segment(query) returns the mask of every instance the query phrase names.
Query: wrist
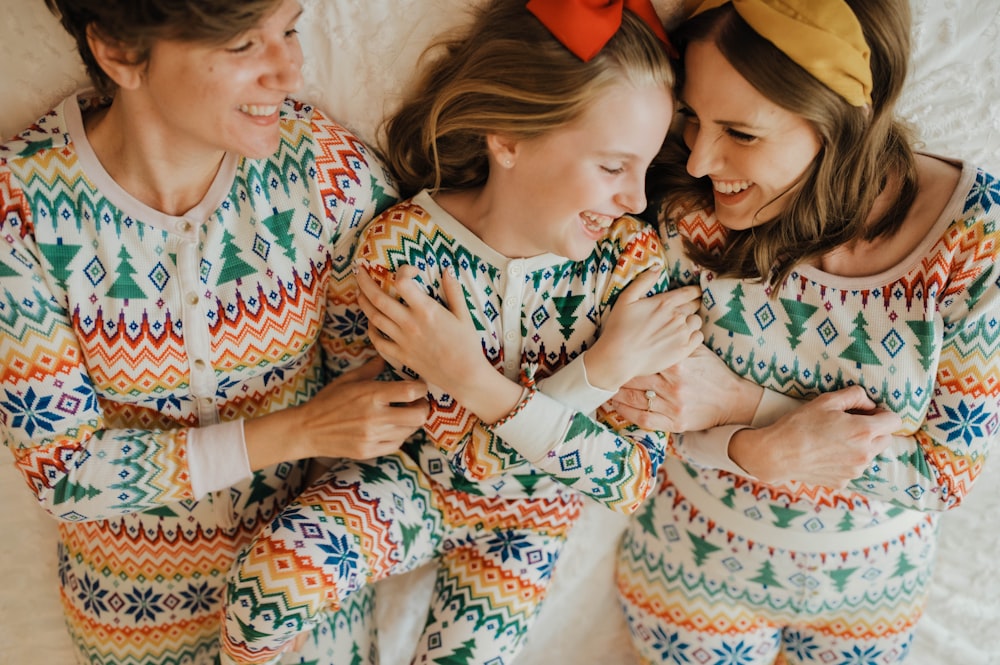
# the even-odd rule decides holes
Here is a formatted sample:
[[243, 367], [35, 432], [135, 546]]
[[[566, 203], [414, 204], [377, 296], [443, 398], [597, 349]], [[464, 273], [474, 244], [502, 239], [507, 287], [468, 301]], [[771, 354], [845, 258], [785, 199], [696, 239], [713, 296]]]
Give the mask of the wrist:
[[[314, 456], [310, 448], [308, 426], [309, 419], [301, 415], [301, 406], [295, 406], [245, 421], [244, 426], [244, 440], [246, 447], [247, 457], [251, 470], [255, 471], [282, 462], [291, 461]], [[295, 432], [295, 436], [289, 436], [289, 432]]]
[[622, 363], [607, 359], [603, 353], [598, 341], [594, 346], [583, 353], [583, 361], [586, 378], [590, 385], [595, 388], [609, 392], [617, 392], [623, 384], [633, 377], [620, 375]]

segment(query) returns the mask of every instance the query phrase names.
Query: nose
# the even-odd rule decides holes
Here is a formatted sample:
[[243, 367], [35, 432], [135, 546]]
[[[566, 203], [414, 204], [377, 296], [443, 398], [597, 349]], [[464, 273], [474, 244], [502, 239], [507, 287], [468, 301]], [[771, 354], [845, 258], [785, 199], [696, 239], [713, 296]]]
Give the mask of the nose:
[[641, 171], [632, 176], [627, 179], [622, 190], [615, 196], [615, 203], [623, 208], [626, 213], [633, 214], [637, 214], [641, 212], [646, 208], [647, 202], [645, 190], [645, 171]]
[[302, 68], [304, 59], [300, 43], [296, 37], [271, 44], [267, 54], [268, 60], [266, 73], [263, 78], [263, 84], [267, 87], [279, 90], [289, 94], [297, 91], [303, 84]]
[[684, 131], [684, 140], [690, 151], [686, 167], [688, 172], [692, 177], [699, 178], [706, 176], [715, 171], [715, 168], [720, 157], [714, 138], [700, 128], [696, 123], [687, 122]]

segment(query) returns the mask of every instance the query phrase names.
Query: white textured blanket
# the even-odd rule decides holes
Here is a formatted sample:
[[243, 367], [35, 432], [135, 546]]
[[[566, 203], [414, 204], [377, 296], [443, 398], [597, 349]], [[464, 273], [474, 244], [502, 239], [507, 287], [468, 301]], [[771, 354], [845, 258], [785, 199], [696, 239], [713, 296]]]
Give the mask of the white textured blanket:
[[[392, 108], [421, 50], [434, 33], [460, 23], [471, 0], [301, 0], [306, 12], [300, 25], [307, 58], [305, 99], [315, 102], [369, 140], [383, 113]], [[928, 151], [967, 159], [1000, 172], [1000, 0], [911, 0], [916, 17], [914, 66], [902, 111], [919, 129]], [[967, 504], [945, 516], [935, 587], [914, 647], [913, 665], [1000, 665], [1000, 574], [995, 566], [1000, 547], [1000, 474], [992, 461]], [[0, 665], [67, 665], [73, 663], [56, 590], [55, 524], [34, 504], [8, 453], [0, 452]], [[594, 506], [587, 509], [559, 566], [552, 591], [518, 665], [634, 665], [611, 583], [613, 548], [625, 519]], [[0, 20], [0, 135], [9, 137], [86, 79], [70, 42], [39, 0], [4, 0]], [[383, 584], [378, 593], [383, 665], [406, 664], [432, 581], [425, 570]], [[659, 0], [664, 19], [674, 19], [679, 0]]]

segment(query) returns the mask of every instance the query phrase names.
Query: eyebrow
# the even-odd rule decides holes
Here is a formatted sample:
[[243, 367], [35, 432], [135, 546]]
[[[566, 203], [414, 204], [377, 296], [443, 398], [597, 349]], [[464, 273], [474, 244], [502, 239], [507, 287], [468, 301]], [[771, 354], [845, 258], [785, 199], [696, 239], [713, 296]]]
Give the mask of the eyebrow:
[[[710, 121], [727, 128], [750, 132], [759, 132], [764, 130], [764, 127], [748, 123], [744, 121], [728, 120], [713, 120]], [[677, 112], [685, 110], [700, 118], [691, 105], [682, 99], [678, 99], [678, 103]]]

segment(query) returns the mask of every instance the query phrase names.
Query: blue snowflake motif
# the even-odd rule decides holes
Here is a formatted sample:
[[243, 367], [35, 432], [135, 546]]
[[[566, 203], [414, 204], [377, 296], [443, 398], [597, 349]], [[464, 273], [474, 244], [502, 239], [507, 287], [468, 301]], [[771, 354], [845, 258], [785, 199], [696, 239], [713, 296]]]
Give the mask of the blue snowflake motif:
[[738, 644], [723, 644], [721, 649], [712, 649], [713, 652], [717, 657], [716, 665], [751, 665], [755, 661], [752, 654], [753, 646], [740, 641]]
[[841, 656], [844, 660], [838, 661], [837, 665], [878, 665], [879, 659], [882, 655], [882, 652], [877, 650], [874, 645], [863, 650], [860, 646], [856, 645], [849, 651], [841, 652]]
[[551, 552], [545, 552], [545, 561], [538, 566], [538, 572], [540, 579], [545, 580], [550, 579], [553, 573], [557, 559], [556, 555]]
[[207, 581], [200, 586], [195, 583], [191, 583], [186, 591], [181, 591], [181, 595], [184, 599], [182, 609], [188, 610], [192, 613], [200, 611], [212, 611], [215, 604], [219, 601], [219, 597], [215, 590], [210, 588]]
[[351, 578], [351, 574], [357, 571], [359, 560], [359, 554], [350, 548], [346, 535], [338, 537], [332, 534], [330, 536], [330, 544], [318, 544], [319, 548], [329, 555], [324, 561], [324, 565], [331, 565], [336, 567], [338, 574], [340, 578], [346, 580]]
[[978, 172], [975, 186], [969, 191], [965, 203], [965, 207], [967, 210], [977, 204], [981, 206], [984, 212], [989, 212], [993, 204], [1000, 204], [1000, 181], [991, 178], [987, 180], [983, 172]]
[[0, 402], [12, 415], [11, 424], [13, 428], [23, 428], [29, 435], [33, 435], [37, 429], [55, 433], [52, 423], [57, 422], [60, 418], [58, 414], [48, 408], [53, 400], [51, 396], [39, 397], [30, 386], [22, 397], [5, 390], [8, 401]]
[[94, 579], [90, 578], [88, 573], [85, 573], [83, 578], [80, 582], [78, 593], [78, 597], [83, 603], [84, 610], [97, 615], [108, 610], [104, 601], [108, 593], [106, 589], [100, 588], [98, 579]]
[[958, 405], [957, 409], [945, 406], [945, 411], [950, 421], [939, 426], [948, 433], [948, 442], [958, 439], [963, 440], [967, 446], [971, 445], [973, 439], [984, 435], [984, 427], [989, 415], [984, 412], [984, 405], [980, 404], [970, 411], [964, 401]]
[[162, 598], [162, 594], [154, 594], [152, 589], [141, 590], [136, 588], [134, 591], [125, 593], [125, 598], [130, 603], [126, 610], [126, 614], [134, 615], [135, 622], [138, 622], [146, 618], [152, 621], [156, 621], [156, 614], [163, 612], [163, 607], [159, 604]]
[[783, 640], [786, 651], [794, 654], [797, 660], [804, 661], [811, 661], [814, 657], [814, 653], [819, 647], [812, 636], [806, 635], [797, 631], [786, 631], [783, 636]]
[[522, 551], [530, 546], [526, 535], [517, 533], [510, 531], [499, 531], [494, 534], [493, 542], [488, 549], [488, 553], [499, 553], [501, 561], [505, 562], [510, 558], [520, 561], [522, 558]]
[[660, 627], [655, 627], [651, 632], [653, 638], [652, 647], [658, 651], [663, 662], [686, 663], [691, 662], [688, 657], [688, 651], [690, 647], [688, 644], [680, 641], [680, 635], [676, 633], [667, 633]]
[[349, 312], [333, 317], [333, 329], [337, 332], [339, 336], [347, 339], [354, 338], [364, 337], [367, 331], [367, 319], [363, 313], [359, 312]]

